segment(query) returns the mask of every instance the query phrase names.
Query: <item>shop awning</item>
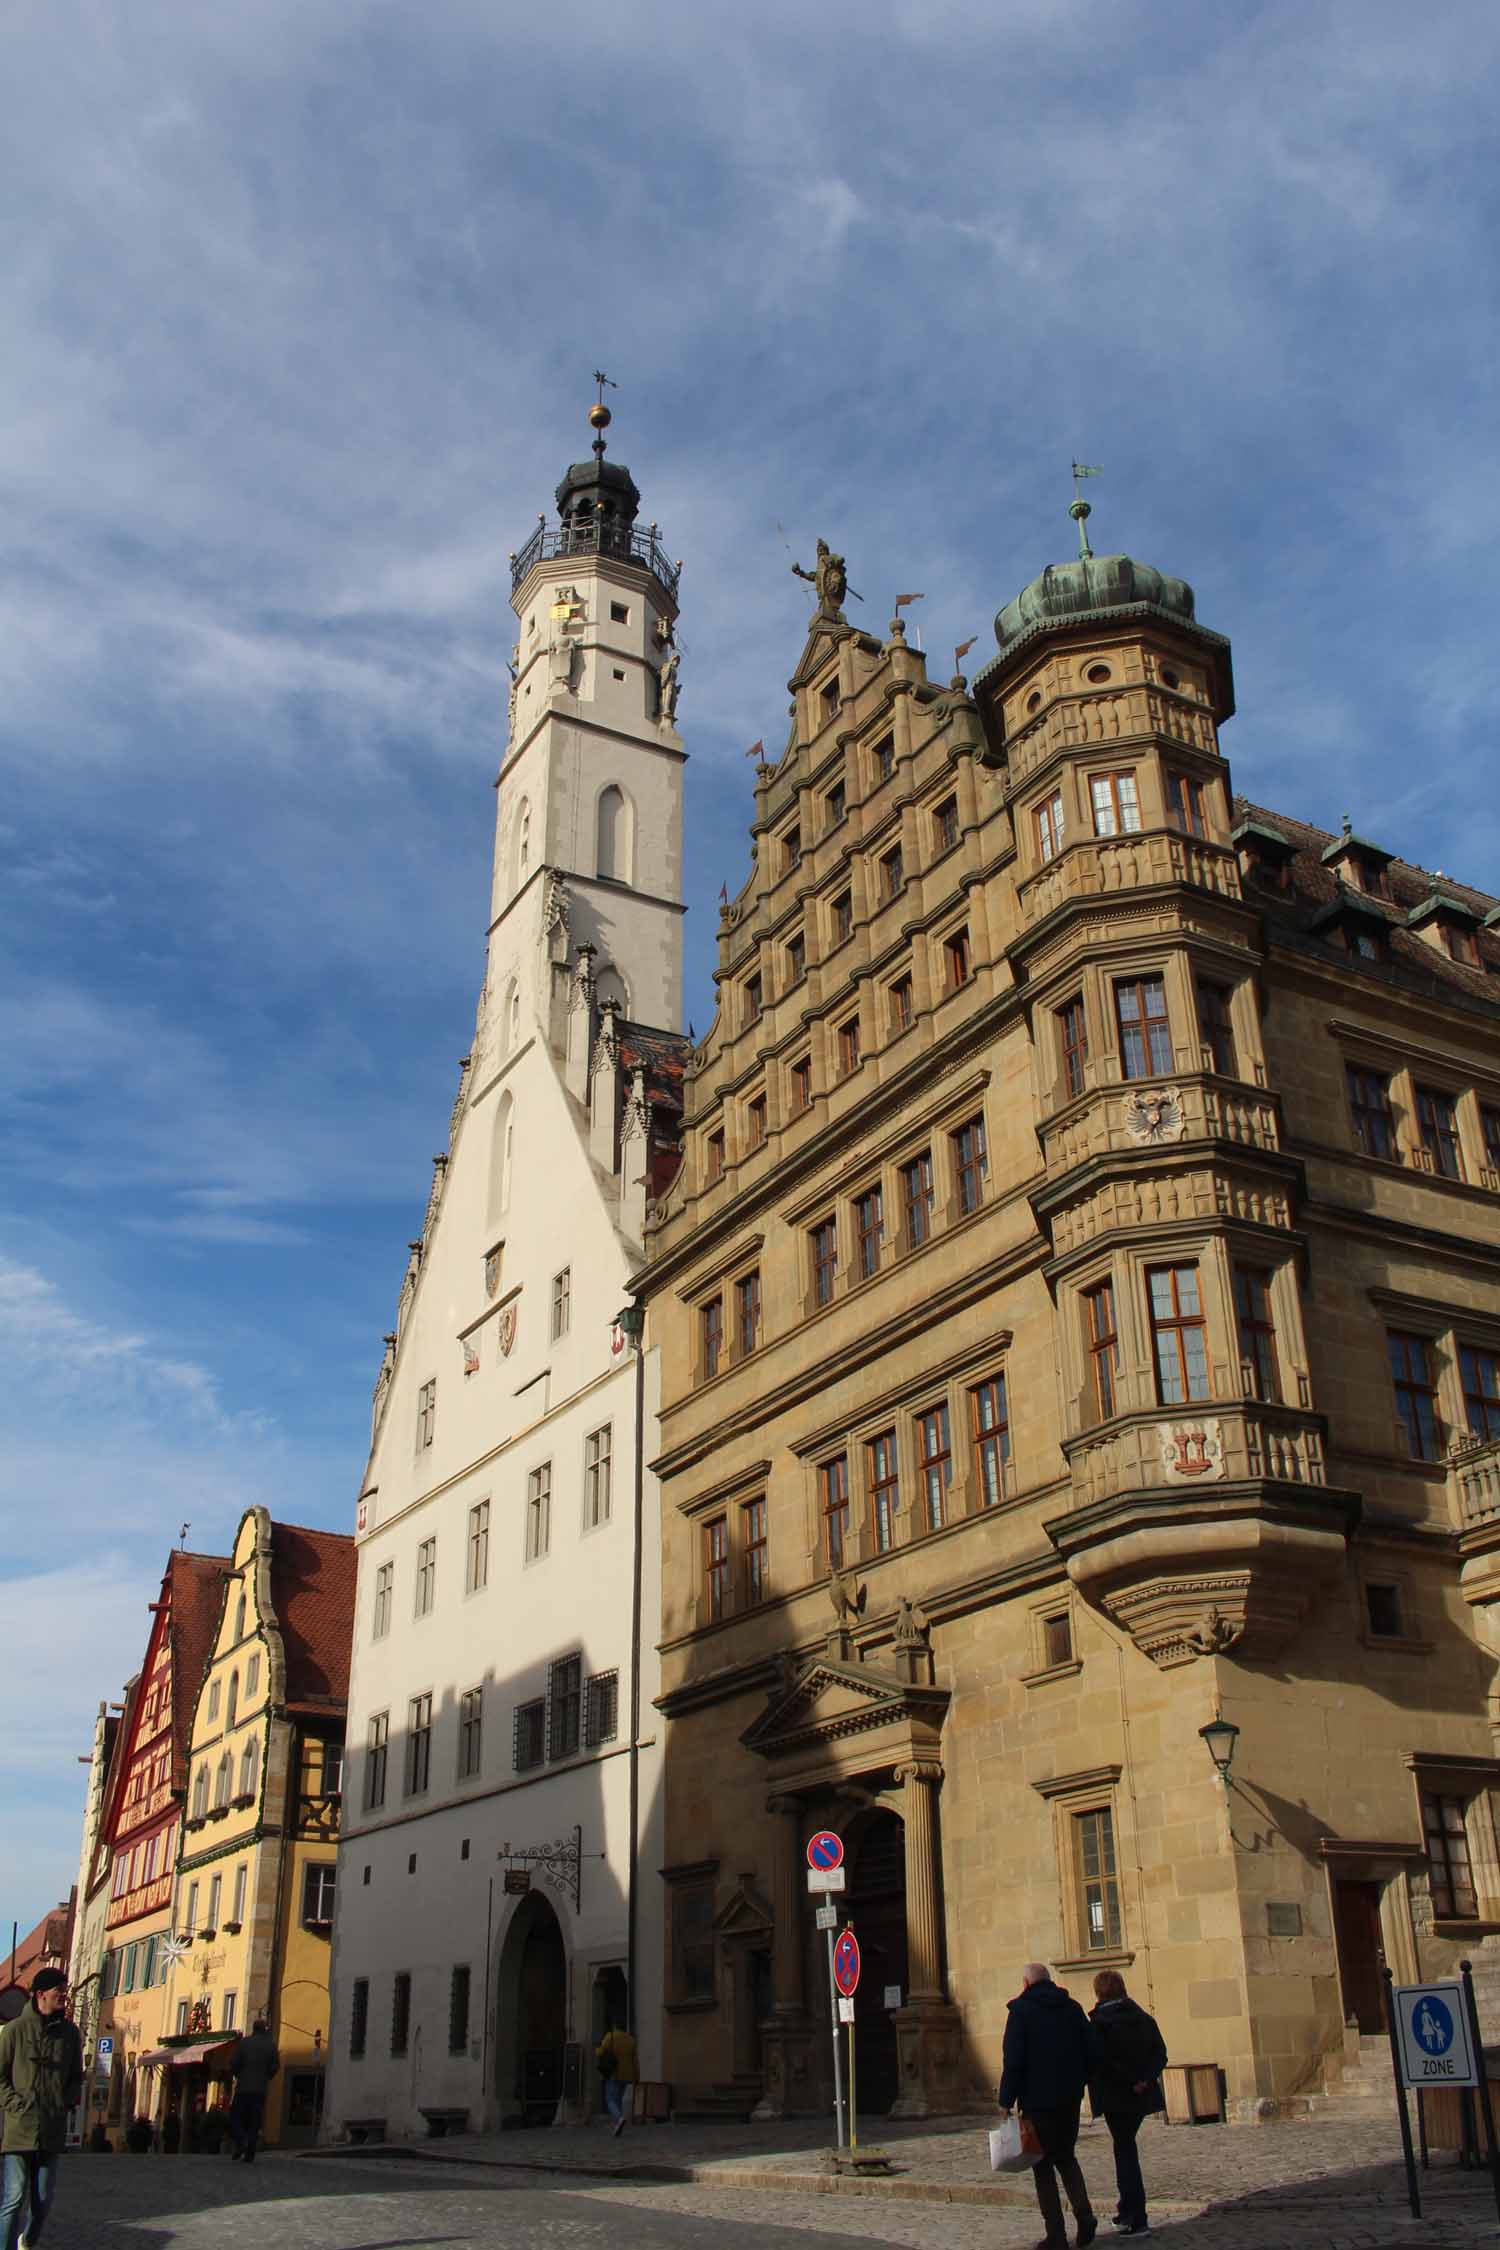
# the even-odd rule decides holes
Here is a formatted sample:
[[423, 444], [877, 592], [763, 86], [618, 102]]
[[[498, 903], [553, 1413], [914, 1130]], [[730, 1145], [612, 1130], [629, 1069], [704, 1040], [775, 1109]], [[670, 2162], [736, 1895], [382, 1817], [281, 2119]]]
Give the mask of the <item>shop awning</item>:
[[239, 2035], [233, 2034], [173, 2048], [164, 2047], [149, 2051], [138, 2058], [141, 2065], [166, 2064], [175, 2067], [184, 2067], [205, 2062], [210, 2058], [222, 2054], [232, 2047]]

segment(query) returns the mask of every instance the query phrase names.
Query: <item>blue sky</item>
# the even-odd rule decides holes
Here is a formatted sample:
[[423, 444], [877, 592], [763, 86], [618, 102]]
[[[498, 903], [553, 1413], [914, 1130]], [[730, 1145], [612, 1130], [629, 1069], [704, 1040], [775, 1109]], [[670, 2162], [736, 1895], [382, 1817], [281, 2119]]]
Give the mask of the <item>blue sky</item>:
[[0, 146], [8, 343], [0, 365], [0, 1482], [5, 1590], [0, 1915], [34, 1919], [72, 1880], [90, 1713], [138, 1661], [166, 1548], [186, 1518], [192, 1545], [223, 1546], [250, 1501], [310, 1523], [350, 1525], [378, 1356], [473, 1022], [510, 629], [507, 561], [583, 445], [593, 366], [619, 377], [613, 443], [684, 566], [682, 727], [689, 751], [689, 1013], [706, 1026], [719, 884], [743, 876], [752, 740], [779, 746], [808, 600], [787, 569], [822, 533], [843, 551], [877, 630], [907, 589], [937, 668], [1039, 569], [1071, 552], [1069, 459], [1099, 461], [1093, 535], [1191, 580], [1203, 620], [1233, 637], [1240, 713], [1226, 737], [1240, 788], [1495, 887], [1496, 170], [1491, 107], [1500, 25], [1492, 6], [1177, 5], [1175, 0], [926, 0], [925, 6], [520, 8], [505, 0], [248, 0], [217, 10], [178, 0], [21, 0], [8, 19]]

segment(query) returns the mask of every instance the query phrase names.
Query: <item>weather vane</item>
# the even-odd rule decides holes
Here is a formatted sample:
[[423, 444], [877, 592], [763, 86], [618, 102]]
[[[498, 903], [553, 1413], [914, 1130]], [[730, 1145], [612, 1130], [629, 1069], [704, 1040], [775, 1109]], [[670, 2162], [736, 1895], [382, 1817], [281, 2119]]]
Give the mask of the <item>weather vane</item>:
[[1068, 512], [1078, 526], [1081, 560], [1094, 559], [1086, 531], [1086, 522], [1091, 513], [1091, 506], [1082, 496], [1080, 489], [1081, 480], [1103, 474], [1102, 467], [1082, 463], [1075, 459], [1072, 463], [1075, 496]]
[[612, 421], [611, 410], [604, 404], [603, 393], [605, 387], [618, 388], [618, 384], [600, 369], [594, 369], [593, 374], [598, 394], [596, 404], [589, 410], [588, 421], [596, 433], [592, 449], [601, 462], [605, 451], [605, 440], [604, 433]]

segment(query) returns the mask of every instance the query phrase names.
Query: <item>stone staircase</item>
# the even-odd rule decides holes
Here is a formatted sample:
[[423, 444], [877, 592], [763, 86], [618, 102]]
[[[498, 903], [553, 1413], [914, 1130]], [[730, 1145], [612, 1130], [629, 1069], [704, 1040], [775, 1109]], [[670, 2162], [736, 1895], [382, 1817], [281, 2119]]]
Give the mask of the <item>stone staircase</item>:
[[700, 2121], [747, 2122], [761, 2099], [764, 2082], [758, 2077], [743, 2076], [705, 2088], [683, 2088], [673, 2104], [672, 2117], [674, 2123]]

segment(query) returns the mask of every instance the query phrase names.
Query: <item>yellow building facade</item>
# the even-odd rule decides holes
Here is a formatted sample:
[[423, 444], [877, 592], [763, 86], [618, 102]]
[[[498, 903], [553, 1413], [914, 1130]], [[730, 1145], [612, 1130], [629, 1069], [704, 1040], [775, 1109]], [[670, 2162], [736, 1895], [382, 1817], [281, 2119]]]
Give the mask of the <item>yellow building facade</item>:
[[[864, 2102], [901, 2115], [965, 2106], [995, 2082], [1007, 2001], [1032, 1957], [1080, 1991], [1107, 1965], [1159, 2016], [1175, 2060], [1219, 2066], [1232, 2116], [1290, 2114], [1330, 2090], [1382, 2024], [1382, 1972], [1441, 1974], [1472, 1953], [1485, 1991], [1500, 1912], [1495, 1820], [1500, 1492], [1500, 935], [1494, 898], [1411, 868], [1394, 849], [1259, 810], [1234, 795], [1219, 731], [1234, 711], [1229, 644], [1198, 623], [1190, 588], [1142, 564], [1087, 554], [1038, 578], [996, 616], [997, 653], [974, 682], [935, 686], [896, 622], [883, 640], [847, 624], [840, 559], [825, 554], [785, 752], [757, 778], [750, 880], [720, 915], [717, 1017], [688, 1070], [682, 1172], [651, 1213], [643, 1294], [660, 1353], [669, 2077], [728, 2109], [815, 2110], [828, 2104], [828, 1996], [802, 1864], [814, 1828], [840, 1832], [865, 1966], [855, 2021]], [[1227, 1785], [1201, 1732], [1221, 1716], [1237, 1732]]]
[[171, 2138], [185, 2150], [213, 2137], [205, 2118], [228, 2097], [220, 2079], [230, 2039], [264, 2016], [281, 2052], [282, 2066], [267, 2103], [264, 2138], [269, 2146], [314, 2140], [319, 2120], [328, 2022], [328, 1981], [354, 1587], [353, 1541], [345, 1536], [275, 1523], [263, 1508], [252, 1508], [240, 1523], [227, 1569], [212, 1647], [196, 1696], [162, 2015], [166, 2062], [160, 2117], [176, 2119]]

